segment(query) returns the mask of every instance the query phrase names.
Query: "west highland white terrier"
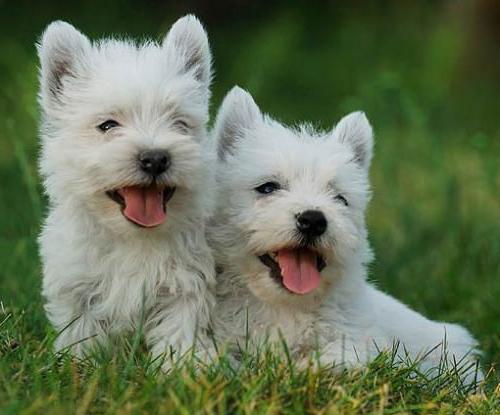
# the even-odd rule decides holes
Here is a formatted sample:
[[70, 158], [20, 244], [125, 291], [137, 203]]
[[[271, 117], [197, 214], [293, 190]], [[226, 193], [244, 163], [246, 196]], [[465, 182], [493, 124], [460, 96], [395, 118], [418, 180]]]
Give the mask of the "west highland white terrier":
[[56, 350], [68, 349], [80, 356], [96, 343], [106, 344], [111, 336], [142, 328], [145, 340], [154, 357], [173, 350], [179, 357], [198, 342], [209, 349], [211, 340], [207, 338], [215, 287], [214, 262], [205, 237], [205, 221], [211, 212], [211, 159], [206, 131], [211, 77], [211, 57], [207, 36], [200, 22], [194, 16], [186, 16], [175, 23], [161, 44], [150, 42], [139, 44], [130, 41], [107, 39], [94, 43], [69, 24], [56, 21], [47, 27], [38, 46], [41, 64], [39, 97], [42, 113], [40, 170], [50, 202], [50, 209], [39, 240], [44, 274], [43, 289], [48, 317], [59, 333], [56, 343]]
[[250, 95], [236, 86], [226, 97], [219, 112], [214, 132], [217, 141], [219, 162], [217, 174], [218, 204], [210, 233], [216, 252], [216, 262], [220, 270], [217, 293], [218, 336], [225, 342], [242, 347], [250, 343], [256, 347], [264, 343], [285, 340], [291, 354], [298, 363], [305, 364], [318, 352], [320, 364], [348, 367], [364, 365], [385, 349], [391, 349], [399, 343], [399, 351], [407, 358], [420, 359], [421, 365], [430, 368], [440, 364], [444, 347], [448, 363], [467, 362], [471, 367], [462, 375], [472, 381], [476, 359], [475, 353], [476, 342], [465, 329], [457, 325], [430, 321], [377, 289], [366, 280], [366, 265], [372, 259], [364, 217], [370, 196], [369, 173], [373, 145], [372, 128], [362, 112], [346, 115], [331, 132], [318, 132], [306, 124], [293, 129], [284, 126], [261, 112]]

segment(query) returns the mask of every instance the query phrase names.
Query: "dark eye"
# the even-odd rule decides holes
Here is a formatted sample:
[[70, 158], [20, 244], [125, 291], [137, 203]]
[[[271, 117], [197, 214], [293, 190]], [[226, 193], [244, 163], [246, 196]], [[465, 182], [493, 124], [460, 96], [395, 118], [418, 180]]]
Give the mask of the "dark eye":
[[108, 120], [97, 126], [99, 127], [96, 127], [103, 132], [107, 132], [108, 131], [121, 125], [116, 121], [114, 120]]
[[349, 204], [347, 200], [342, 194], [339, 194], [335, 196], [335, 200], [336, 200], [342, 203], [346, 206], [349, 206]]
[[176, 129], [183, 133], [187, 133], [189, 132], [191, 128], [189, 124], [185, 121], [181, 119], [177, 120], [173, 124]]
[[280, 187], [279, 183], [273, 182], [267, 182], [263, 184], [255, 188], [255, 189], [258, 193], [265, 194], [269, 194], [275, 192], [275, 191], [280, 189]]

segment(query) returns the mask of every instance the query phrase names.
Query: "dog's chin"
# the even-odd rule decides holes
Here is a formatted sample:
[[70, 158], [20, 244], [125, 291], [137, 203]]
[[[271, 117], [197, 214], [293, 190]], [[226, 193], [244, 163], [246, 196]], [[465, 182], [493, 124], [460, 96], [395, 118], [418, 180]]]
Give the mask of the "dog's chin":
[[176, 188], [175, 186], [169, 186], [154, 184], [149, 184], [120, 187], [106, 191], [105, 193], [108, 198], [115, 203], [122, 216], [131, 224], [138, 228], [145, 229], [150, 229], [160, 227], [167, 219], [167, 205], [174, 195]]
[[294, 293], [284, 287], [282, 283], [275, 280], [270, 274], [268, 270], [261, 267], [261, 271], [253, 275], [246, 280], [246, 285], [250, 292], [259, 300], [273, 308], [279, 308], [284, 307], [292, 313], [299, 311], [310, 311], [320, 306], [330, 291], [332, 283], [330, 278], [323, 278], [317, 288], [309, 293], [300, 295]]
[[321, 289], [323, 276], [320, 274], [326, 266], [325, 256], [318, 250], [311, 247], [295, 246], [281, 248], [257, 255], [258, 259], [267, 269], [269, 278], [282, 292], [295, 297], [300, 297], [318, 294]]

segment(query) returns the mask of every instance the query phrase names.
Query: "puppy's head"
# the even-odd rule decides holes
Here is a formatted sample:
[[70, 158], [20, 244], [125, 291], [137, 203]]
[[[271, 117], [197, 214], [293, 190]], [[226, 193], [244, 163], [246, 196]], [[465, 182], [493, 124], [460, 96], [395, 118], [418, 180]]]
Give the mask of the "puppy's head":
[[215, 129], [219, 158], [218, 181], [221, 191], [217, 213], [218, 219], [214, 238], [221, 248], [217, 255], [222, 266], [241, 278], [256, 295], [265, 301], [309, 304], [320, 302], [339, 275], [356, 261], [365, 261], [369, 256], [364, 219], [364, 213], [369, 197], [368, 173], [372, 154], [373, 139], [371, 126], [363, 113], [353, 113], [343, 118], [332, 131], [325, 133], [316, 132], [309, 126], [301, 126], [295, 129], [288, 128], [262, 114], [250, 95], [236, 86], [226, 97], [219, 113]]
[[39, 98], [43, 113], [41, 171], [52, 202], [70, 208], [83, 207], [102, 224], [117, 232], [127, 232], [133, 229], [155, 228], [164, 229], [188, 217], [187, 212], [199, 206], [198, 191], [204, 175], [204, 152], [211, 72], [211, 58], [206, 34], [200, 22], [193, 16], [186, 16], [175, 23], [161, 44], [147, 42], [138, 45], [129, 41], [108, 39], [93, 43], [71, 25], [63, 22], [54, 22], [47, 27], [37, 48], [41, 64]]

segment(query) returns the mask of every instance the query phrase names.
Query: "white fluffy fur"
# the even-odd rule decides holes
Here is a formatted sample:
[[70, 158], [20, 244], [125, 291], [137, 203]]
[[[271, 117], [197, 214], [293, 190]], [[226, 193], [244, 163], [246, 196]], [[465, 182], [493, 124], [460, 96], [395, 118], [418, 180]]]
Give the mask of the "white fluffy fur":
[[[213, 258], [205, 239], [205, 221], [211, 211], [211, 159], [205, 125], [208, 119], [209, 86], [211, 77], [211, 57], [206, 34], [200, 22], [193, 16], [186, 16], [175, 23], [161, 45], [151, 42], [136, 44], [131, 41], [108, 39], [92, 43], [72, 26], [63, 22], [54, 22], [46, 28], [38, 48], [41, 63], [39, 95], [43, 119], [41, 131], [42, 149], [40, 169], [50, 201], [50, 209], [39, 240], [44, 272], [43, 289], [48, 317], [60, 333], [56, 343], [56, 350], [67, 349], [80, 356], [97, 341], [105, 344], [111, 335], [126, 333], [138, 327], [143, 313], [145, 339], [155, 356], [172, 349], [180, 356], [198, 341], [208, 347], [207, 331], [213, 304], [214, 270]], [[166, 222], [154, 229], [139, 228], [127, 221], [120, 212], [119, 206], [106, 195], [106, 191], [126, 186], [149, 184], [152, 179], [138, 169], [137, 154], [146, 149], [169, 150], [173, 164], [161, 178], [164, 183], [177, 188], [167, 207]], [[104, 133], [95, 128], [107, 119], [117, 120], [122, 126]]]
[[[258, 347], [264, 340], [277, 341], [282, 335], [295, 359], [302, 364], [312, 357], [310, 352], [319, 351], [321, 364], [335, 364], [339, 367], [351, 367], [365, 364], [382, 350], [392, 348], [395, 343], [400, 342], [399, 352], [408, 351], [410, 358], [424, 357], [422, 363], [426, 369], [440, 364], [445, 339], [448, 362], [466, 360], [474, 363], [476, 342], [466, 330], [458, 325], [430, 321], [379, 290], [366, 280], [366, 265], [372, 258], [367, 236], [364, 215], [370, 197], [369, 171], [373, 142], [371, 126], [363, 113], [353, 113], [343, 118], [331, 132], [320, 133], [307, 126], [290, 129], [262, 114], [250, 95], [236, 86], [226, 97], [219, 113], [214, 133], [218, 143], [219, 165], [217, 173], [218, 203], [210, 234], [216, 249], [216, 262], [221, 268], [217, 288], [218, 335], [225, 342], [242, 347], [248, 343]], [[328, 221], [328, 227], [317, 246], [328, 264], [321, 274], [321, 285], [313, 292], [301, 296], [290, 292], [270, 276], [268, 268], [260, 262], [257, 256], [296, 244], [295, 215], [307, 209], [321, 209]], [[268, 195], [258, 194], [253, 188], [270, 181], [280, 182], [282, 189]], [[348, 207], [334, 197], [341, 193], [348, 201]], [[472, 381], [474, 368], [463, 376]]]

